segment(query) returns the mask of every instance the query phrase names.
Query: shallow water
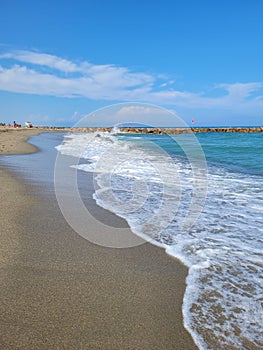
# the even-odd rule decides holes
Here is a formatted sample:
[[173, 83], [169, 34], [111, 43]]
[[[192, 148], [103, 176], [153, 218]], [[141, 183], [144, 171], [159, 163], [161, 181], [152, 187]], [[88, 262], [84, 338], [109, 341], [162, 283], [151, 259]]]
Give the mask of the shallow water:
[[[198, 140], [202, 146], [207, 162], [207, 178], [202, 159], [202, 155], [191, 135], [179, 135], [175, 137], [164, 135], [155, 135], [99, 134], [91, 139], [89, 135], [70, 135], [58, 149], [61, 153], [75, 157], [77, 162], [73, 166], [86, 172], [94, 172], [97, 183], [94, 197], [99, 205], [126, 219], [133, 231], [139, 235], [147, 235], [153, 244], [162, 245], [168, 253], [180, 259], [189, 269], [183, 308], [185, 326], [189, 330], [200, 349], [259, 349], [263, 347], [262, 330], [262, 241], [263, 221], [262, 213], [263, 205], [263, 170], [262, 166], [263, 134], [198, 134]], [[82, 164], [77, 164], [80, 157]]]

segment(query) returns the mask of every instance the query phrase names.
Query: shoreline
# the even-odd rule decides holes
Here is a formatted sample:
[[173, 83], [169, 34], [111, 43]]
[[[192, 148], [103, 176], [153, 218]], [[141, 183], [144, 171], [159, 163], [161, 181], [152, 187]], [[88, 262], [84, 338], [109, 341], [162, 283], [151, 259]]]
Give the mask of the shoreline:
[[[2, 223], [0, 264], [1, 298], [2, 302], [0, 324], [2, 331], [0, 345], [4, 348], [35, 349], [165, 349], [192, 350], [197, 349], [190, 335], [183, 327], [182, 305], [188, 269], [175, 259], [167, 255], [164, 250], [146, 243], [138, 247], [121, 249], [106, 248], [92, 244], [75, 233], [65, 221], [54, 198], [42, 197], [39, 188], [31, 187], [18, 179], [16, 175], [8, 171], [1, 164], [0, 171], [3, 186], [1, 206]], [[6, 145], [1, 154], [19, 154], [36, 152], [37, 148], [25, 142], [28, 138], [41, 132], [50, 132], [45, 129], [28, 129], [28, 131], [9, 134], [10, 148]], [[115, 216], [105, 211], [105, 216], [109, 215], [112, 221]], [[0, 132], [0, 145], [4, 144], [3, 136]]]
[[39, 127], [40, 128], [26, 128], [0, 127], [0, 155], [8, 155], [29, 154], [38, 152], [38, 148], [28, 142], [27, 142], [30, 137], [39, 135], [39, 134], [47, 132], [67, 132], [63, 129], [51, 129]]

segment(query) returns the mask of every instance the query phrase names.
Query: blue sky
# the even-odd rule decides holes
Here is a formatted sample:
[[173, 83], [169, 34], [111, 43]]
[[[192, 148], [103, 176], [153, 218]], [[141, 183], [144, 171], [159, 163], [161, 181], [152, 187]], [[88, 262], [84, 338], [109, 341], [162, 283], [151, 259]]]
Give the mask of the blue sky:
[[[0, 121], [6, 122], [30, 120], [33, 124], [46, 125], [73, 125], [83, 116], [107, 105], [122, 102], [144, 102], [154, 104], [175, 112], [179, 116], [190, 125], [193, 118], [196, 125], [263, 125], [263, 23], [262, 19], [263, 7], [263, 0], [172, 0], [109, 1], [23, 0], [0, 0]], [[158, 116], [154, 116], [155, 124], [158, 123]]]

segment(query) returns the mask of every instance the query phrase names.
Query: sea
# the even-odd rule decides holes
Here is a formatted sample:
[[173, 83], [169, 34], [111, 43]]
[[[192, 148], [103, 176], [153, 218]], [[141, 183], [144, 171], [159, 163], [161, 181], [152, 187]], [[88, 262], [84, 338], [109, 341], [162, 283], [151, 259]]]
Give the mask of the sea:
[[[209, 133], [173, 135], [136, 134], [124, 133], [115, 128], [110, 132], [55, 134], [43, 134], [30, 140], [40, 148], [52, 145], [53, 151], [51, 159], [66, 158], [68, 166], [84, 176], [93, 176], [94, 182], [93, 198], [98, 205], [125, 219], [134, 234], [155, 245], [162, 247], [169, 255], [178, 259], [189, 269], [182, 309], [185, 328], [189, 331], [199, 349], [206, 350], [210, 349], [217, 350], [263, 349], [263, 294], [263, 133]], [[39, 155], [7, 157], [3, 160], [14, 167], [18, 165], [29, 173], [33, 181], [53, 181], [53, 174], [44, 174], [45, 180], [34, 177], [34, 168]], [[31, 170], [25, 169], [27, 163]]]

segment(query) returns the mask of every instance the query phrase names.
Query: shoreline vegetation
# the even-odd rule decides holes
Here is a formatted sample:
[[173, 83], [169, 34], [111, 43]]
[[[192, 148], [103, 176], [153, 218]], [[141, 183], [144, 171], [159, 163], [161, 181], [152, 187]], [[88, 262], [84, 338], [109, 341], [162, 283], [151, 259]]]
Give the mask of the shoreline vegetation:
[[[1, 218], [0, 247], [0, 315], [0, 325], [1, 331], [0, 348], [9, 349], [96, 349], [137, 350], [141, 349], [176, 350], [198, 350], [192, 338], [183, 326], [182, 309], [187, 268], [177, 260], [170, 257], [163, 250], [148, 243], [133, 248], [119, 249], [106, 248], [93, 244], [76, 234], [69, 226], [62, 215], [54, 196], [42, 196], [43, 190], [19, 179], [19, 175], [7, 168], [1, 162], [0, 175], [2, 185], [0, 207]], [[0, 129], [0, 143], [1, 155], [30, 153], [37, 152], [37, 148], [27, 142], [28, 138], [42, 132], [63, 131], [46, 128], [10, 129], [6, 132]], [[96, 206], [94, 201], [95, 210], [103, 211], [103, 217], [110, 224], [116, 221], [115, 215]], [[99, 235], [101, 226], [86, 228]], [[116, 230], [112, 227], [113, 235]]]

